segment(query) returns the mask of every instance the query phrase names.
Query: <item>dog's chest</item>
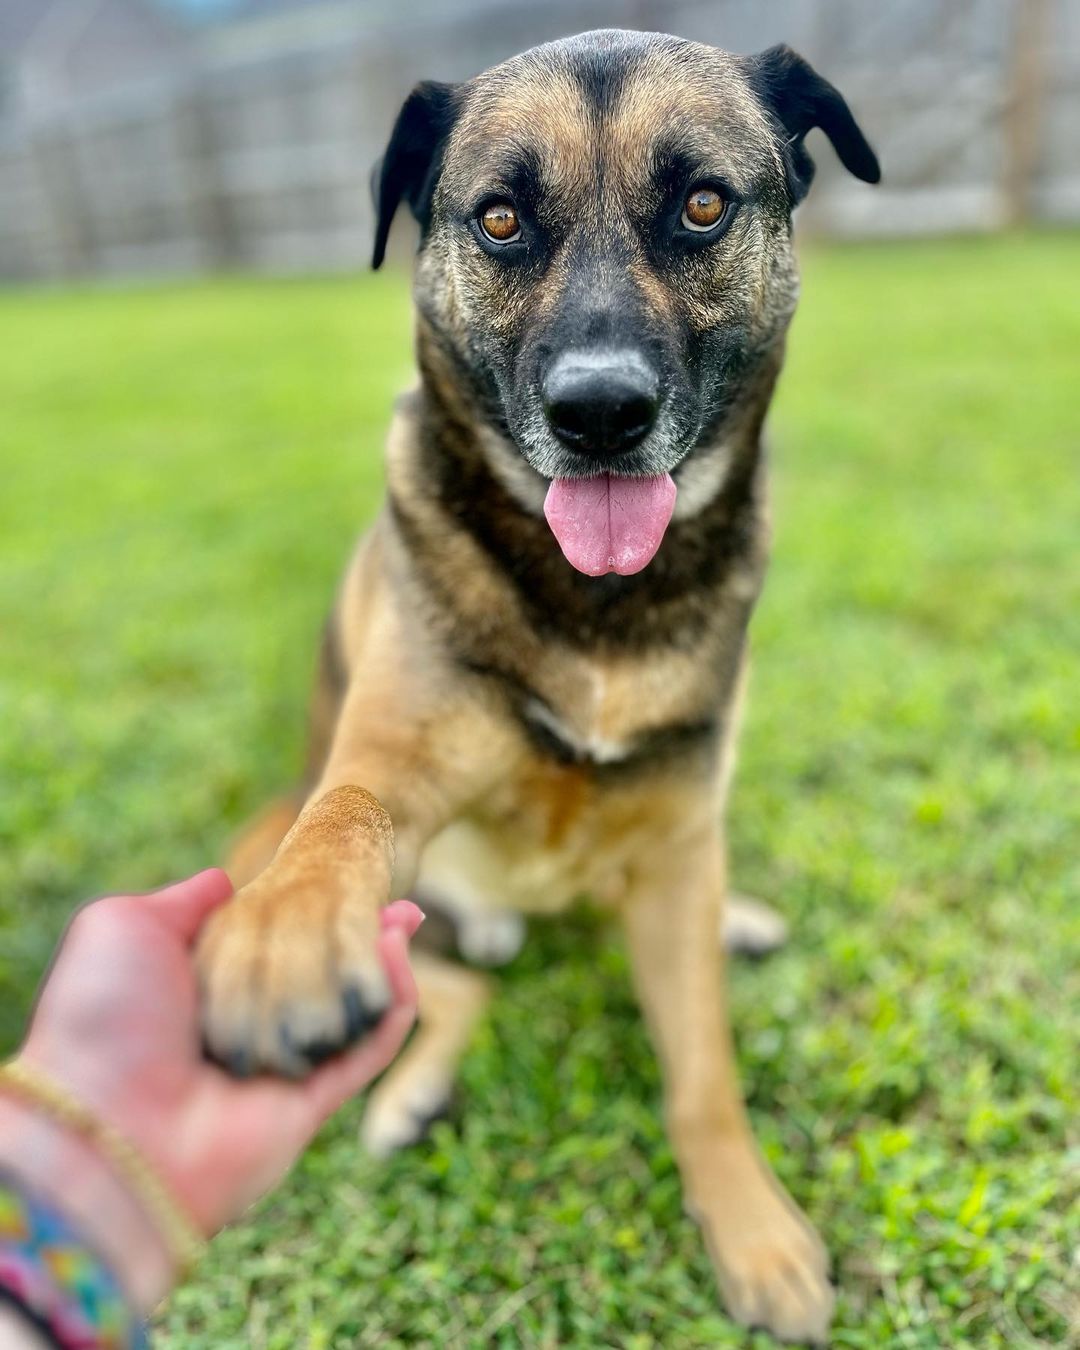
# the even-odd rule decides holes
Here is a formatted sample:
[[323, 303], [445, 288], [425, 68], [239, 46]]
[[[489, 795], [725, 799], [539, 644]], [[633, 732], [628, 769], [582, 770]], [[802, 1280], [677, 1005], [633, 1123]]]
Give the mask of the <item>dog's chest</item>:
[[661, 663], [644, 658], [618, 666], [567, 662], [564, 654], [555, 676], [541, 662], [534, 671], [532, 690], [517, 709], [524, 730], [523, 751], [511, 770], [461, 819], [444, 831], [426, 850], [421, 876], [432, 892], [453, 899], [457, 908], [511, 908], [531, 912], [555, 912], [586, 892], [598, 901], [619, 900], [638, 860], [661, 849], [708, 798], [718, 725], [715, 688], [710, 702], [703, 690], [700, 666], [670, 655]]
[[626, 891], [636, 861], [662, 847], [681, 811], [664, 783], [607, 783], [586, 763], [568, 766], [536, 755], [509, 779], [433, 841], [425, 852], [421, 873], [421, 889], [450, 900], [457, 911], [511, 909], [534, 913], [554, 913], [586, 893], [600, 903], [617, 902]]
[[662, 654], [602, 661], [559, 653], [540, 660], [524, 682], [514, 710], [536, 756], [563, 765], [579, 765], [598, 769], [628, 767], [650, 758], [673, 737], [715, 721], [718, 699], [715, 681], [698, 653], [693, 660], [669, 651]]
[[518, 714], [540, 753], [565, 764], [610, 765], [626, 761], [633, 754], [640, 725], [630, 712], [630, 700], [622, 682], [604, 669], [594, 667], [577, 671], [571, 695], [560, 699], [555, 692], [550, 701], [538, 692], [527, 693], [522, 700]]

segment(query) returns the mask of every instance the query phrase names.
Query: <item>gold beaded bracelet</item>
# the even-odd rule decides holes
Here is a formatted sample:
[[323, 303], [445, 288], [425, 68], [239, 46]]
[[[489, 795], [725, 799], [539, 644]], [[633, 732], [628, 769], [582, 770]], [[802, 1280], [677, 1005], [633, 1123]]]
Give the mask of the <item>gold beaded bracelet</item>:
[[16, 1097], [40, 1109], [60, 1124], [82, 1135], [108, 1160], [129, 1185], [161, 1232], [181, 1275], [191, 1270], [197, 1262], [206, 1243], [193, 1221], [186, 1215], [157, 1174], [133, 1144], [47, 1075], [19, 1060], [12, 1060], [0, 1066], [0, 1089], [6, 1088]]

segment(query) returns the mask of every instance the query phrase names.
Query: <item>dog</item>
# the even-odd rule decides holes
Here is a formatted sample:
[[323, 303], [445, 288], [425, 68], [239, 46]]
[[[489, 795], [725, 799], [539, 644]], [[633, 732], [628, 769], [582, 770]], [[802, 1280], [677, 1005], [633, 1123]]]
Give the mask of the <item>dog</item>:
[[[462, 84], [421, 83], [404, 102], [375, 178], [377, 268], [402, 201], [420, 224], [415, 286], [418, 387], [398, 401], [387, 441], [387, 504], [353, 556], [326, 631], [312, 713], [309, 776], [302, 793], [269, 809], [243, 840], [230, 868], [241, 889], [208, 923], [197, 952], [207, 1050], [232, 1071], [303, 1074], [375, 1025], [389, 998], [375, 950], [379, 907], [400, 893], [433, 898], [454, 917], [465, 954], [495, 963], [521, 944], [523, 912], [554, 913], [585, 892], [619, 913], [636, 988], [664, 1070], [666, 1118], [689, 1209], [701, 1224], [729, 1315], [786, 1339], [823, 1341], [834, 1302], [823, 1245], [757, 1151], [739, 1089], [725, 1009], [720, 934], [727, 890], [722, 822], [745, 681], [747, 623], [764, 579], [769, 533], [762, 434], [797, 296], [791, 217], [815, 173], [804, 137], [818, 126], [852, 175], [876, 183], [880, 166], [840, 93], [787, 46], [743, 58], [675, 37], [610, 30], [539, 46]], [[486, 974], [419, 951], [420, 1031], [368, 1102], [364, 1137], [381, 1153], [412, 1140], [448, 1095], [456, 1063], [490, 994]], [[733, 908], [742, 939], [772, 941], [768, 911]]]

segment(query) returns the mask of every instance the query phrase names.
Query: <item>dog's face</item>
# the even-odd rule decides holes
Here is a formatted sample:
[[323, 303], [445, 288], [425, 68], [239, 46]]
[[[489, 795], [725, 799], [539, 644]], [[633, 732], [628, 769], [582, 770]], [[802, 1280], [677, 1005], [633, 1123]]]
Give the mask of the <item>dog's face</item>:
[[[536, 48], [459, 86], [420, 85], [403, 108], [380, 172], [377, 265], [395, 208], [404, 196], [423, 230], [415, 294], [432, 339], [497, 435], [488, 438], [490, 455], [522, 457], [547, 492], [548, 517], [569, 559], [582, 571], [637, 571], [655, 552], [689, 461], [716, 449], [728, 410], [781, 340], [794, 307], [797, 283], [790, 245], [790, 215], [814, 172], [801, 140], [814, 124], [824, 128], [852, 173], [876, 181], [878, 164], [838, 93], [785, 47], [745, 59], [674, 38], [608, 30]], [[629, 543], [590, 525], [614, 510], [628, 521]]]

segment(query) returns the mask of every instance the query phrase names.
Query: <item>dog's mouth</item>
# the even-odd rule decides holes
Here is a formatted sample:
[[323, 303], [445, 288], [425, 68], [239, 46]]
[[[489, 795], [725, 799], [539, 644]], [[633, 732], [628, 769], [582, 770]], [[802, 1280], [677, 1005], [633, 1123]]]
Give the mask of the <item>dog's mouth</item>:
[[630, 477], [603, 473], [587, 478], [554, 477], [544, 501], [544, 515], [567, 561], [577, 570], [589, 576], [600, 576], [613, 572], [626, 577], [642, 571], [652, 560], [659, 548], [671, 518], [676, 498], [676, 486], [669, 472], [645, 477]]

